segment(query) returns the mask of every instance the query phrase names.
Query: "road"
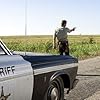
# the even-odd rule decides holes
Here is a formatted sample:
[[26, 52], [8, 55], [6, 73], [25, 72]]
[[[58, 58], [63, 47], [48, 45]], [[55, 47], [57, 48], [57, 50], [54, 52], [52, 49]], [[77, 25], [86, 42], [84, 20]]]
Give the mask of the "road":
[[79, 61], [79, 65], [77, 79], [78, 77], [79, 81], [75, 88], [72, 90], [71, 90], [69, 94], [66, 94], [66, 89], [65, 92], [65, 100], [100, 100], [100, 58], [99, 56], [97, 57], [85, 60]]

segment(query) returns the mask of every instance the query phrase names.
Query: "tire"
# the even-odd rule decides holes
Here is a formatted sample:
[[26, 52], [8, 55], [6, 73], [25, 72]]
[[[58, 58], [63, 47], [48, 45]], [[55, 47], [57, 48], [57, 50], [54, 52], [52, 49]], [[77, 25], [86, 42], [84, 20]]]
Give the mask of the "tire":
[[54, 79], [50, 84], [48, 89], [46, 98], [48, 98], [45, 100], [64, 100], [64, 85], [63, 81], [61, 77], [57, 77], [59, 78]]

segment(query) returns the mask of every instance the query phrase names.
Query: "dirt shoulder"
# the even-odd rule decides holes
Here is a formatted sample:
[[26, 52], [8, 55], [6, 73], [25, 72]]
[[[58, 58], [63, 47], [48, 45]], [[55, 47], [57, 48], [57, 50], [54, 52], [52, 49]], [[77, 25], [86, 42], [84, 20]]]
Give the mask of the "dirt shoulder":
[[70, 92], [67, 96], [67, 93], [65, 96], [65, 100], [100, 100], [100, 57], [98, 56], [99, 57], [92, 58], [85, 60], [79, 61], [78, 73], [77, 77], [79, 80], [79, 81], [75, 88], [71, 91]]

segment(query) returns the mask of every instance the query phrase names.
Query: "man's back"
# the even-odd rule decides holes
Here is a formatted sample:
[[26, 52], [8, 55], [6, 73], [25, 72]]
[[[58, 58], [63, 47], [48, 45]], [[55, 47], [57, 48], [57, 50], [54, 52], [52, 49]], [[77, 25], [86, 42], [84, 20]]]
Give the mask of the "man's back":
[[69, 31], [69, 29], [67, 28], [60, 28], [56, 31], [55, 35], [56, 34], [58, 41], [66, 41], [67, 39], [67, 34]]

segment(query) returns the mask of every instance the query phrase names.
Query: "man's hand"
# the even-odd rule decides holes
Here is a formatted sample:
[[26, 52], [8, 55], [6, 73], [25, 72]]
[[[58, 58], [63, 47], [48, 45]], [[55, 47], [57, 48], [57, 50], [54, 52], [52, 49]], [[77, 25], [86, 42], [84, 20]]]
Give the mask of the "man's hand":
[[76, 27], [75, 27], [71, 30], [74, 31], [75, 31]]

